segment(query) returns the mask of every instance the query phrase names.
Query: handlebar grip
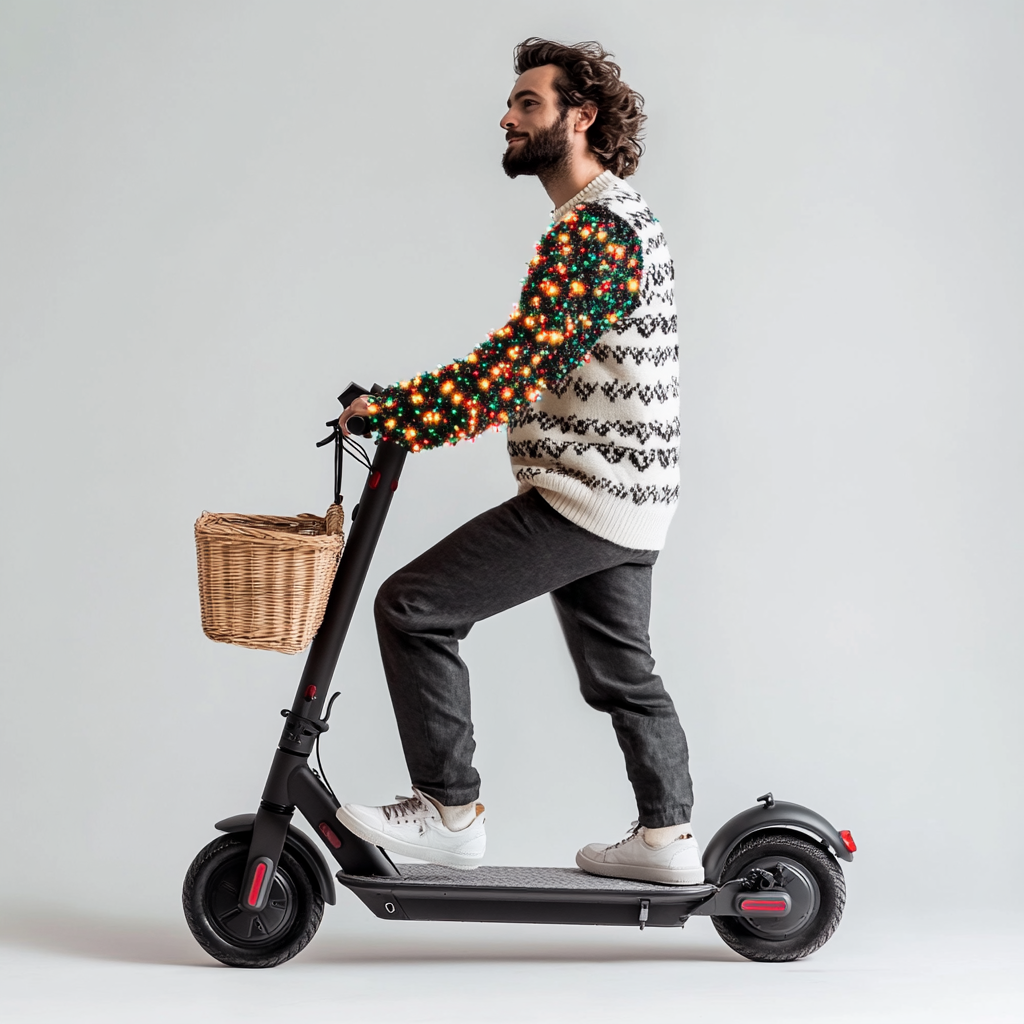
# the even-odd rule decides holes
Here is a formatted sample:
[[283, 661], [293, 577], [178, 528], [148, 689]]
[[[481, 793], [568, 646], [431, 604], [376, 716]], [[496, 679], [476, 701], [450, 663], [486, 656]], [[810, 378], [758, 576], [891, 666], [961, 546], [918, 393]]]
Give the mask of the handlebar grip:
[[369, 426], [366, 418], [359, 416], [352, 416], [346, 423], [346, 427], [351, 434], [361, 436], [368, 432]]

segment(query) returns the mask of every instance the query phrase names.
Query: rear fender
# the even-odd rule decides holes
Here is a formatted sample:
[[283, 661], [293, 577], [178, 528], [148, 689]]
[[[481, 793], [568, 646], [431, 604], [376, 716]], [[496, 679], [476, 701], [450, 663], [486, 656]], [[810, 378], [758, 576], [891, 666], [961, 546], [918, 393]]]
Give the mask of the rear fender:
[[842, 860], [852, 861], [853, 855], [846, 847], [834, 826], [818, 813], [799, 804], [783, 801], [771, 801], [744, 810], [725, 823], [715, 834], [705, 849], [703, 860], [706, 880], [717, 884], [729, 855], [739, 843], [753, 834], [768, 832], [786, 832], [812, 838]]
[[[285, 848], [305, 865], [316, 882], [324, 902], [334, 905], [336, 901], [334, 880], [329, 871], [323, 855], [311, 839], [294, 825], [289, 825]], [[236, 815], [217, 822], [214, 827], [223, 832], [232, 833], [252, 832], [255, 815], [254, 813]]]

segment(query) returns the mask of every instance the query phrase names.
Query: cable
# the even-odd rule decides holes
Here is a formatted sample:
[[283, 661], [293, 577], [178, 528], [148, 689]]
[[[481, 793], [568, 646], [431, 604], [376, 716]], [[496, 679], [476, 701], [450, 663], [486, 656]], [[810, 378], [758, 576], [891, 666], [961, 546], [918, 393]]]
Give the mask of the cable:
[[362, 445], [352, 440], [351, 437], [343, 437], [343, 444], [346, 451], [358, 461], [367, 469], [371, 469], [371, 462], [365, 450]]
[[[318, 730], [315, 742], [315, 753], [320, 777], [327, 789], [335, 800], [338, 800], [327, 778], [321, 762], [320, 751], [320, 738], [323, 732]], [[326, 723], [329, 719], [335, 701], [340, 695], [340, 690], [333, 694], [328, 702], [322, 721]]]
[[320, 739], [321, 733], [318, 731], [315, 742], [315, 754], [320, 777], [326, 788], [333, 798], [340, 803], [333, 790], [327, 778], [322, 765], [320, 753]]

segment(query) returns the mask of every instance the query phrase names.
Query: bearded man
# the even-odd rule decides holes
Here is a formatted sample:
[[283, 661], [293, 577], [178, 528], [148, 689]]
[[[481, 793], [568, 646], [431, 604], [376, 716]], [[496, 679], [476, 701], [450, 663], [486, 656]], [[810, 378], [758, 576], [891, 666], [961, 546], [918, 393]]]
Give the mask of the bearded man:
[[577, 853], [578, 867], [595, 874], [673, 884], [695, 884], [704, 880], [698, 845], [689, 828], [692, 796], [686, 740], [671, 699], [655, 671], [648, 637], [652, 571], [678, 500], [678, 356], [672, 261], [658, 223], [639, 194], [625, 183], [641, 157], [642, 98], [620, 79], [620, 69], [597, 42], [566, 45], [531, 37], [515, 49], [516, 80], [500, 123], [508, 141], [502, 164], [507, 176], [536, 175], [554, 205], [551, 227], [539, 242], [512, 318], [469, 355], [352, 402], [339, 419], [343, 430], [351, 416], [364, 416], [379, 437], [418, 453], [505, 426], [518, 495], [465, 524], [383, 583], [375, 602], [375, 614], [383, 662], [413, 788], [411, 796], [385, 806], [342, 805], [337, 816], [357, 836], [393, 852], [453, 867], [474, 868], [484, 856], [485, 835], [470, 708], [469, 674], [458, 647], [475, 623], [545, 593], [551, 595], [588, 704], [610, 715], [637, 802], [638, 821], [618, 844], [590, 844]]

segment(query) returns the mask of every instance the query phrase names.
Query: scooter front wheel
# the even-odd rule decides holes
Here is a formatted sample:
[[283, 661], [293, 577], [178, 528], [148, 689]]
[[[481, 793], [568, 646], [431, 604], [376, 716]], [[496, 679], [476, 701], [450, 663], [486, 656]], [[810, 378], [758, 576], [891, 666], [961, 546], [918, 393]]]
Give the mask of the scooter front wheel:
[[768, 962], [793, 961], [807, 956], [822, 946], [833, 934], [841, 918], [846, 899], [845, 881], [839, 864], [828, 852], [809, 840], [786, 834], [758, 834], [740, 843], [730, 855], [723, 869], [718, 885], [740, 878], [756, 867], [774, 873], [781, 871], [783, 888], [789, 893], [792, 905], [789, 914], [784, 917], [757, 917], [711, 916], [720, 937], [734, 950], [750, 960]]
[[302, 864], [285, 849], [274, 876], [266, 908], [258, 913], [248, 913], [239, 909], [239, 897], [249, 849], [249, 835], [230, 834], [214, 840], [199, 853], [190, 866], [183, 885], [183, 908], [188, 925], [197, 941], [211, 956], [232, 967], [263, 968], [276, 966], [289, 960], [302, 950], [314, 936], [322, 918], [324, 904], [315, 881], [310, 878]]

